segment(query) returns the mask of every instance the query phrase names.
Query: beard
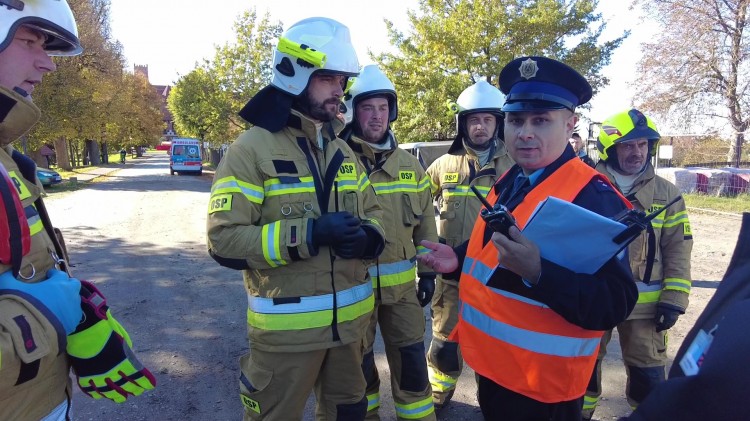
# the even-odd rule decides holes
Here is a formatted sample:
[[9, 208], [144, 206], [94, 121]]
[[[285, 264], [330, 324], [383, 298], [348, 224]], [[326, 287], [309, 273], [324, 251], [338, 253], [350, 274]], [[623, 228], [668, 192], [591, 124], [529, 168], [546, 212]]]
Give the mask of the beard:
[[[295, 108], [314, 119], [323, 122], [329, 122], [336, 118], [336, 116], [339, 111], [338, 103], [341, 101], [337, 98], [333, 97], [320, 102], [311, 97], [308, 91], [307, 90], [295, 100]], [[331, 104], [337, 105], [329, 110], [327, 106]]]

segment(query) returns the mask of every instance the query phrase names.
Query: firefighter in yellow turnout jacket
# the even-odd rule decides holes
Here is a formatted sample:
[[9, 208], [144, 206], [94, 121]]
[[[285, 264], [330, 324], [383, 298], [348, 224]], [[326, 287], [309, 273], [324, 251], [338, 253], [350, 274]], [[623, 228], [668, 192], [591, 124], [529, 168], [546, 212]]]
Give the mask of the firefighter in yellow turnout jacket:
[[[440, 210], [439, 235], [449, 246], [454, 247], [468, 240], [482, 204], [469, 188], [473, 185], [485, 196], [498, 177], [514, 164], [499, 136], [502, 132], [503, 115], [500, 109], [505, 101], [504, 95], [485, 80], [480, 81], [465, 89], [452, 107], [457, 111], [457, 135], [448, 153], [431, 164], [427, 171], [431, 179], [433, 193], [438, 200]], [[448, 405], [463, 367], [463, 363], [457, 343], [448, 340], [449, 335], [455, 327], [458, 319], [458, 282], [444, 279], [439, 275], [436, 290], [432, 303], [432, 339], [427, 358], [434, 403], [439, 406]]]
[[130, 348], [130, 336], [109, 314], [91, 314], [89, 294], [85, 304], [82, 298], [94, 289], [101, 312], [107, 309], [105, 300], [92, 284], [71, 277], [66, 271], [66, 254], [55, 233], [41, 197], [43, 189], [36, 176], [36, 165], [32, 160], [14, 149], [11, 144], [31, 129], [41, 116], [41, 112], [30, 96], [46, 74], [57, 69], [50, 55], [73, 56], [82, 51], [74, 18], [67, 2], [62, 0], [4, 1], [0, 7], [0, 341], [0, 420], [36, 420], [55, 421], [71, 419], [72, 384], [69, 376], [72, 366], [80, 388], [91, 397], [121, 402], [155, 386], [155, 378], [136, 359]]
[[248, 298], [247, 322], [250, 352], [241, 358], [240, 389], [246, 419], [282, 420], [301, 419], [306, 400], [313, 389], [317, 399], [316, 417], [320, 420], [363, 420], [366, 412], [365, 381], [361, 370], [362, 340], [373, 309], [374, 297], [366, 263], [379, 255], [385, 245], [381, 224], [382, 212], [368, 177], [349, 146], [335, 135], [344, 125], [336, 119], [347, 78], [358, 74], [358, 65], [347, 27], [328, 18], [309, 18], [292, 25], [280, 40], [274, 54], [272, 83], [251, 99], [239, 114], [254, 125], [233, 143], [217, 169], [212, 188], [207, 221], [209, 252], [219, 264], [242, 270]]
[[[680, 200], [661, 212], [651, 223], [653, 229], [645, 232], [629, 246], [630, 266], [640, 294], [637, 303], [628, 319], [617, 327], [628, 379], [626, 393], [629, 404], [635, 408], [658, 383], [665, 380], [665, 368], [667, 361], [667, 331], [686, 310], [691, 285], [690, 260], [693, 240], [684, 200]], [[632, 109], [612, 116], [603, 122], [598, 139], [598, 147], [601, 159], [595, 168], [607, 176], [631, 202], [636, 208], [650, 213], [662, 209], [667, 203], [680, 196], [680, 192], [672, 183], [656, 175], [650, 160], [655, 154], [660, 136], [653, 122], [639, 111]], [[601, 362], [606, 353], [606, 347], [611, 337], [611, 330], [603, 336], [597, 363], [584, 400], [584, 418], [591, 419], [601, 394]]]
[[[346, 96], [347, 111], [354, 118], [341, 135], [355, 152], [366, 169], [384, 211], [384, 227], [386, 234], [386, 248], [369, 271], [372, 278], [376, 304], [367, 332], [362, 368], [367, 381], [368, 419], [378, 419], [380, 381], [374, 359], [373, 345], [378, 324], [385, 344], [387, 358], [391, 373], [391, 383], [397, 418], [401, 420], [434, 420], [435, 416], [424, 354], [425, 319], [422, 308], [429, 303], [434, 292], [435, 274], [420, 267], [415, 273], [415, 260], [422, 247], [418, 245], [421, 240], [437, 241], [436, 227], [429, 180], [417, 159], [397, 146], [396, 140], [388, 125], [397, 118], [398, 109], [395, 88], [388, 78], [374, 65], [365, 66]], [[420, 278], [415, 289], [415, 274]]]

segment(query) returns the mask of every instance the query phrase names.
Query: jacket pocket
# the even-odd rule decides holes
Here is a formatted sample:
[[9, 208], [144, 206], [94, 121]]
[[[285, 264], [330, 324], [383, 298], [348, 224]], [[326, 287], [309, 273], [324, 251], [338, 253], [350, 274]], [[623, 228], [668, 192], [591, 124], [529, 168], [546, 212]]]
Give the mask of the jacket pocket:
[[402, 219], [404, 226], [409, 227], [419, 225], [422, 218], [422, 210], [419, 204], [419, 200], [417, 195], [405, 193], [402, 196]]

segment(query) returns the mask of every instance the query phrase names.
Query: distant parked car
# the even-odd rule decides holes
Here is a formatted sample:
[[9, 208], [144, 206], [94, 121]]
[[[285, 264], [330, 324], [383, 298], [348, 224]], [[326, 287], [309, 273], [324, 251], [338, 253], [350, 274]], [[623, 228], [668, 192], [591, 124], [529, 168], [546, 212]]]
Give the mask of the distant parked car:
[[46, 187], [62, 182], [62, 178], [61, 178], [60, 174], [55, 171], [45, 168], [37, 167], [37, 175], [42, 185]]

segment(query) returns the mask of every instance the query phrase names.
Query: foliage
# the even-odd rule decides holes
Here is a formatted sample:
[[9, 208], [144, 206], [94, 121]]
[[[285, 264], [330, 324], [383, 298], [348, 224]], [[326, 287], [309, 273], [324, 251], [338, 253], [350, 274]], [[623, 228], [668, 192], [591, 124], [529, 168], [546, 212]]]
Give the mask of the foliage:
[[643, 53], [638, 70], [640, 82], [637, 91], [643, 102], [640, 107], [666, 119], [671, 118], [673, 124], [693, 130], [706, 131], [706, 122], [717, 118], [726, 122], [733, 134], [727, 156], [728, 161], [739, 161], [742, 146], [745, 141], [744, 133], [750, 126], [750, 45], [745, 30], [748, 24], [747, 10], [749, 2], [745, 0], [639, 0], [645, 10], [661, 24], [661, 30], [654, 40], [643, 45]]
[[74, 151], [82, 152], [85, 139], [109, 141], [114, 148], [130, 145], [154, 144], [164, 129], [162, 113], [158, 105], [161, 100], [153, 90], [144, 80], [124, 71], [125, 61], [120, 43], [111, 38], [109, 23], [109, 0], [68, 0], [76, 20], [80, 39], [84, 49], [83, 53], [74, 57], [60, 57], [55, 59], [57, 70], [46, 75], [43, 82], [35, 90], [34, 101], [42, 111], [42, 119], [28, 135], [28, 146], [33, 150], [60, 137], [66, 138]]
[[281, 22], [272, 23], [268, 12], [259, 20], [254, 7], [238, 16], [233, 26], [237, 36], [233, 43], [217, 46], [213, 60], [205, 61], [189, 73], [178, 80], [168, 102], [168, 106], [174, 117], [177, 131], [183, 135], [200, 138], [215, 144], [222, 144], [235, 137], [249, 126], [237, 114], [244, 104], [262, 88], [269, 84], [272, 76], [271, 69], [273, 46], [273, 41], [282, 34]]
[[419, 12], [408, 11], [412, 28], [408, 34], [398, 31], [390, 21], [386, 20], [390, 41], [398, 49], [398, 53], [383, 53], [373, 57], [393, 81], [399, 95], [399, 118], [393, 128], [401, 142], [425, 141], [435, 138], [448, 138], [454, 136], [455, 118], [446, 112], [446, 102], [455, 100], [464, 88], [482, 78], [497, 86], [497, 78], [503, 66], [514, 58], [525, 55], [543, 55], [563, 61], [575, 68], [589, 80], [595, 92], [610, 82], [600, 72], [609, 62], [613, 52], [627, 35], [600, 44], [599, 39], [605, 26], [600, 13], [595, 13], [597, 0], [420, 0]]

